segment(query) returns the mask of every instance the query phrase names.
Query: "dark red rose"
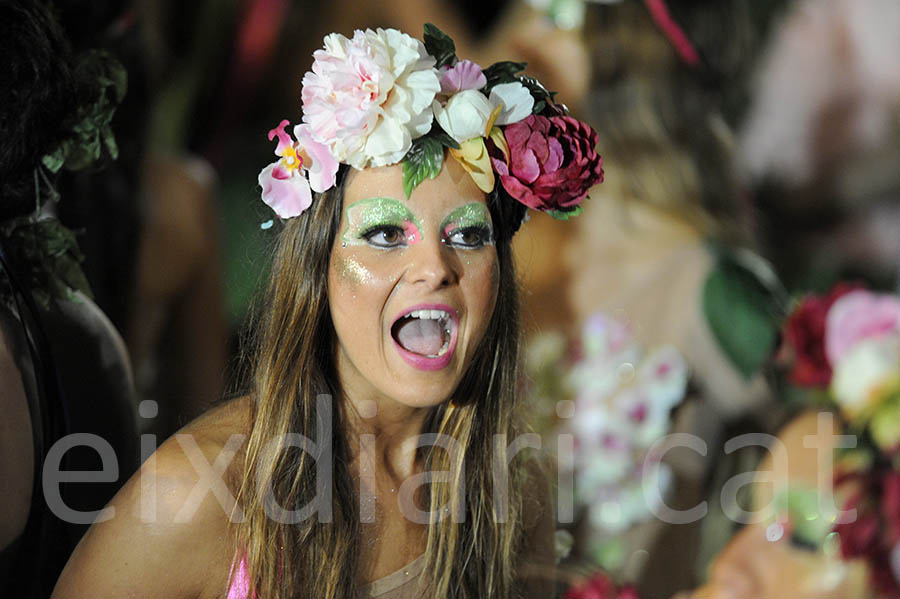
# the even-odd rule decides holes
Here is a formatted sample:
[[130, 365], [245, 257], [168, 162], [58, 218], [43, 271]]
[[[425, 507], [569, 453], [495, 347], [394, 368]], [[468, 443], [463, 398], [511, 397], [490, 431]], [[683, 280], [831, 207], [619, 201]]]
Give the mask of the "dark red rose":
[[511, 197], [531, 208], [552, 213], [571, 211], [583, 201], [592, 186], [603, 181], [602, 158], [596, 153], [597, 133], [589, 125], [569, 116], [549, 116], [530, 115], [521, 121], [504, 127], [503, 132], [510, 153], [506, 157], [499, 148], [490, 143], [492, 165], [504, 189]]
[[825, 354], [825, 325], [828, 312], [836, 300], [847, 293], [859, 288], [857, 284], [838, 283], [826, 296], [811, 295], [804, 298], [788, 318], [783, 329], [783, 346], [780, 353], [787, 356], [792, 365], [788, 378], [793, 384], [804, 387], [827, 387], [832, 377], [832, 369]]

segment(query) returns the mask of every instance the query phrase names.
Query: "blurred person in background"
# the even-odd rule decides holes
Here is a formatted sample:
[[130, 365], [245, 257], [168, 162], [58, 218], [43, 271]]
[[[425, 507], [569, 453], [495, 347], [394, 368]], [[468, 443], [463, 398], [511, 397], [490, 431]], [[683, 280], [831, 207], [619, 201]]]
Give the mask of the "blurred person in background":
[[[119, 142], [119, 158], [105, 170], [64, 175], [60, 191], [73, 201], [62, 204], [60, 218], [69, 226], [80, 231], [85, 254], [85, 270], [99, 304], [123, 333], [133, 365], [139, 399], [153, 401], [152, 415], [138, 421], [142, 430], [166, 437], [204, 411], [223, 396], [227, 348], [219, 241], [220, 218], [215, 196], [216, 176], [208, 164], [175, 139], [160, 136], [154, 117], [180, 71], [177, 61], [185, 51], [183, 38], [197, 28], [189, 18], [178, 26], [162, 17], [172, 2], [53, 0], [62, 23], [76, 50], [99, 45], [117, 57], [129, 72], [129, 92], [110, 124]], [[194, 86], [208, 85], [208, 77], [197, 74]]]
[[[117, 148], [109, 130], [109, 119], [125, 91], [125, 71], [108, 55], [97, 52], [74, 54], [50, 6], [37, 0], [2, 0], [0, 8], [0, 114], [0, 265], [0, 378], [0, 400], [4, 416], [0, 431], [0, 474], [5, 482], [0, 495], [0, 586], [5, 597], [47, 597], [67, 557], [95, 516], [137, 466], [137, 438], [130, 367], [122, 340], [104, 313], [94, 303], [79, 264], [81, 257], [74, 233], [57, 220], [57, 173], [62, 169], [82, 170], [101, 156], [106, 161]], [[83, 477], [65, 481], [65, 471], [79, 471]]]
[[[804, 374], [792, 382], [819, 393], [809, 408], [777, 434], [790, 471], [778, 474], [770, 457], [760, 465], [754, 506], [768, 506], [779, 484], [794, 491], [821, 489], [822, 481], [832, 482], [838, 508], [859, 510], [820, 543], [796, 542], [803, 525], [787, 526], [783, 534], [774, 534], [770, 521], [745, 527], [714, 562], [708, 583], [694, 593], [694, 599], [804, 597], [817, 599], [897, 596], [900, 573], [896, 563], [895, 506], [889, 481], [896, 479], [894, 442], [880, 437], [893, 429], [874, 429], [877, 424], [898, 422], [890, 400], [895, 389], [880, 376], [896, 377], [897, 362], [890, 350], [865, 354], [865, 345], [889, 347], [896, 332], [897, 297], [860, 291], [861, 280], [876, 288], [896, 289], [900, 262], [898, 202], [900, 164], [897, 137], [900, 109], [900, 78], [892, 59], [900, 48], [900, 7], [894, 1], [797, 1], [775, 29], [759, 69], [750, 109], [743, 123], [737, 151], [742, 176], [755, 186], [765, 247], [793, 290], [822, 292], [839, 279], [851, 279], [822, 295], [805, 295], [797, 301], [795, 329], [786, 328], [787, 358], [803, 362]], [[845, 358], [836, 350], [841, 326], [854, 332], [840, 342], [845, 346], [858, 336], [861, 353], [844, 348]], [[855, 394], [864, 397], [865, 413], [840, 402]], [[822, 451], [834, 452], [834, 472], [823, 469]], [[843, 413], [846, 422], [822, 428], [821, 415], [830, 423]], [[821, 507], [803, 519], [815, 523]], [[822, 397], [837, 400], [837, 404], [823, 404]], [[861, 461], [858, 456], [867, 452], [875, 456]]]
[[[690, 524], [668, 525], [656, 517], [636, 526], [625, 537], [631, 540], [619, 563], [625, 578], [636, 580], [642, 596], [666, 597], [705, 578], [706, 564], [729, 539], [735, 528], [718, 507], [720, 487], [732, 473], [753, 469], [759, 456], [752, 448], [726, 456], [721, 445], [735, 434], [771, 430], [781, 418], [762, 369], [777, 340], [778, 309], [784, 298], [773, 272], [755, 253], [752, 209], [735, 173], [733, 132], [751, 91], [750, 74], [770, 21], [781, 3], [738, 0], [731, 2], [623, 2], [590, 7], [585, 32], [592, 53], [594, 80], [585, 104], [586, 117], [598, 131], [607, 159], [607, 183], [592, 194], [591, 206], [568, 232], [541, 215], [524, 228], [516, 250], [525, 262], [549, 265], [557, 255], [564, 255], [567, 268], [524, 269], [532, 284], [522, 309], [538, 323], [570, 332], [598, 312], [626, 321], [643, 347], [674, 346], [683, 354], [691, 374], [687, 399], [673, 411], [671, 433], [690, 433], [708, 444], [705, 457], [689, 449], [674, 449], [664, 459], [675, 474], [667, 504], [674, 509], [688, 509], [708, 499], [709, 514]], [[575, 529], [575, 563], [583, 557], [593, 534], [585, 522]], [[553, 252], [535, 250], [528, 234], [542, 240], [557, 233]]]
[[882, 288], [896, 288], [900, 271], [900, 167], [900, 74], [893, 59], [900, 51], [900, 5], [890, 0], [827, 0], [796, 2], [771, 39], [757, 77], [752, 106], [742, 124], [738, 150], [738, 164], [745, 179], [758, 189], [757, 202], [761, 210], [761, 230], [765, 246], [790, 287], [825, 290], [839, 278], [862, 278]]

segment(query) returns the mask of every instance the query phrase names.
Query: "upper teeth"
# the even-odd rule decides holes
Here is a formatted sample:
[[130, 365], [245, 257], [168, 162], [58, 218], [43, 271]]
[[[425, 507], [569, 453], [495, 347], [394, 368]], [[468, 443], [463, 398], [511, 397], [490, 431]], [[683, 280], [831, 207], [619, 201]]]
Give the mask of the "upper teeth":
[[423, 319], [443, 320], [449, 319], [449, 314], [442, 310], [426, 310], [419, 310], [413, 311], [408, 314], [409, 317]]

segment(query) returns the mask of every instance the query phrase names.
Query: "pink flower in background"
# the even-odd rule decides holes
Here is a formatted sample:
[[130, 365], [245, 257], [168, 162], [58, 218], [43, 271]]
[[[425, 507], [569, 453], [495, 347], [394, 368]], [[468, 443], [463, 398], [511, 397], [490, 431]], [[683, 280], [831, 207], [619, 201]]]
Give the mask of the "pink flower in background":
[[900, 301], [896, 296], [874, 293], [860, 289], [847, 294], [834, 303], [827, 315], [825, 337], [825, 352], [833, 368], [859, 341], [888, 334], [900, 334]]
[[509, 150], [508, 156], [493, 144], [492, 163], [496, 172], [500, 175], [501, 183], [508, 194], [525, 205], [536, 210], [551, 211], [574, 208], [582, 202], [591, 187], [603, 181], [602, 158], [594, 151], [598, 139], [596, 131], [586, 124], [568, 116], [545, 117], [531, 114], [520, 121], [507, 126], [503, 131]]
[[323, 49], [315, 51], [312, 71], [304, 76], [302, 85], [303, 119], [310, 127], [312, 136], [316, 141], [329, 147], [335, 159], [359, 169], [369, 166], [381, 166], [399, 162], [411, 147], [412, 140], [425, 134], [431, 129], [433, 116], [431, 105], [440, 85], [434, 58], [428, 55], [422, 42], [396, 30], [356, 30], [351, 40], [337, 33], [326, 36]]

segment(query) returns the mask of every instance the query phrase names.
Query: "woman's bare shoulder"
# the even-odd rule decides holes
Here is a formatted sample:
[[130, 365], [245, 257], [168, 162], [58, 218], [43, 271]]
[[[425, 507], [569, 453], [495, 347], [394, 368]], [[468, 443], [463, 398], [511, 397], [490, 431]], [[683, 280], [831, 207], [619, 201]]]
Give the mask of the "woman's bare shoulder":
[[107, 506], [105, 515], [92, 526], [74, 552], [54, 591], [54, 597], [138, 596], [147, 597], [200, 597], [222, 595], [234, 551], [232, 523], [239, 522], [241, 515], [235, 504], [243, 451], [249, 427], [249, 400], [241, 398], [216, 407], [179, 431], [150, 456]]

